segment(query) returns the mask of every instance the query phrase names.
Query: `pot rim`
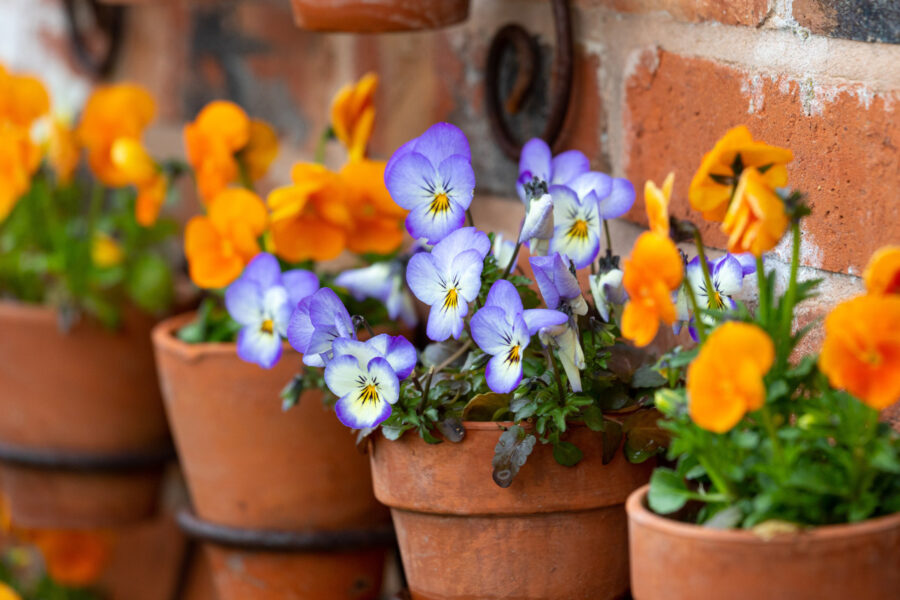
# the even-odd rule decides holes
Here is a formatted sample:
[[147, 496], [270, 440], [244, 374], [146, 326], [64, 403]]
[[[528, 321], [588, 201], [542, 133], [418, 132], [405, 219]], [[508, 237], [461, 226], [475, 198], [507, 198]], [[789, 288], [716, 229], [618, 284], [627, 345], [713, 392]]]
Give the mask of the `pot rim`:
[[42, 304], [22, 302], [14, 299], [2, 299], [0, 302], [0, 317], [8, 316], [20, 319], [24, 318], [35, 321], [56, 323], [57, 315], [57, 311], [54, 307]]
[[[165, 319], [157, 324], [152, 331], [152, 339], [155, 347], [173, 354], [187, 361], [192, 361], [211, 356], [236, 356], [236, 342], [205, 342], [194, 344], [183, 342], [174, 335], [175, 331], [187, 323], [196, 315], [196, 311], [189, 311]], [[283, 349], [287, 352], [295, 352], [288, 342], [283, 342]]]
[[713, 529], [694, 524], [677, 521], [652, 512], [647, 505], [647, 497], [650, 485], [646, 484], [630, 494], [626, 502], [626, 509], [630, 523], [637, 524], [673, 537], [727, 544], [752, 545], [778, 544], [789, 545], [801, 542], [828, 541], [850, 537], [868, 536], [892, 529], [900, 529], [900, 512], [889, 515], [868, 519], [863, 522], [816, 526], [803, 529], [795, 533], [778, 534], [766, 540], [749, 530], [729, 530]]

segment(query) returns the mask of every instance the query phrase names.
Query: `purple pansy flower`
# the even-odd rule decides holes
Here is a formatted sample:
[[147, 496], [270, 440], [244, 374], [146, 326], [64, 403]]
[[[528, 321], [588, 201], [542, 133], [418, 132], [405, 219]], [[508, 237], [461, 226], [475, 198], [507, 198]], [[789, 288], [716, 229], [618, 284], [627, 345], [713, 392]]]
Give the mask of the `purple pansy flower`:
[[325, 287], [313, 294], [303, 299], [296, 307], [290, 317], [287, 329], [287, 337], [292, 346], [303, 355], [304, 364], [315, 367], [323, 367], [332, 355], [332, 345], [335, 340], [345, 338], [356, 339], [355, 328], [349, 313], [333, 290]]
[[520, 154], [519, 169], [519, 176], [517, 182], [517, 190], [522, 201], [527, 203], [527, 196], [524, 184], [532, 181], [535, 177], [549, 185], [565, 185], [580, 175], [589, 171], [589, 160], [582, 152], [575, 150], [567, 151], [553, 157], [550, 149], [546, 142], [539, 138], [533, 138], [524, 145]]
[[544, 328], [562, 324], [567, 321], [568, 316], [556, 310], [542, 309], [524, 310], [519, 293], [509, 281], [502, 279], [496, 281], [489, 292], [485, 305], [473, 316], [470, 324], [472, 337], [481, 350], [492, 356], [486, 367], [486, 382], [491, 390], [498, 393], [508, 393], [515, 389], [521, 380], [523, 372], [522, 359], [532, 335]]
[[589, 285], [597, 310], [600, 315], [606, 322], [610, 322], [611, 309], [613, 304], [623, 305], [627, 299], [627, 294], [624, 289], [623, 282], [624, 272], [620, 269], [614, 268], [601, 273], [599, 273], [589, 276]]
[[409, 261], [406, 274], [408, 284], [414, 295], [431, 308], [427, 325], [427, 336], [434, 341], [443, 341], [452, 336], [458, 339], [464, 328], [464, 317], [468, 310], [468, 303], [474, 301], [480, 289], [484, 258], [490, 250], [491, 244], [487, 235], [473, 227], [467, 227], [454, 232], [435, 245], [430, 253], [421, 252], [413, 256]]
[[375, 427], [391, 415], [391, 407], [399, 398], [400, 381], [411, 373], [416, 364], [416, 351], [410, 342], [403, 337], [382, 334], [363, 342], [345, 338], [336, 339], [333, 346], [334, 357], [325, 368], [324, 376], [327, 386], [339, 398], [335, 405], [335, 412], [343, 425], [356, 429]]
[[401, 146], [390, 159], [385, 171], [385, 183], [394, 201], [401, 207], [410, 211], [406, 221], [407, 229], [415, 239], [424, 238], [435, 245], [464, 224], [466, 210], [471, 204], [475, 186], [475, 179], [468, 140], [460, 129], [448, 123], [437, 123], [419, 137]]
[[557, 252], [565, 255], [575, 263], [576, 268], [584, 268], [594, 261], [599, 251], [601, 231], [601, 221], [598, 210], [598, 205], [592, 192], [582, 199], [571, 188], [563, 186], [551, 186], [550, 193], [553, 199], [553, 217], [554, 227], [548, 250], [552, 253]]
[[[755, 258], [749, 254], [727, 254], [714, 261], [708, 262], [712, 290], [708, 290], [699, 257], [694, 257], [687, 265], [684, 285], [690, 285], [700, 307], [715, 310], [733, 310], [737, 306], [733, 296], [739, 293], [742, 287], [744, 277], [756, 271]], [[675, 329], [676, 334], [684, 322], [692, 323], [696, 316], [690, 314], [690, 307], [683, 289], [679, 294], [676, 302], [677, 318]], [[693, 340], [698, 340], [695, 328], [691, 324], [689, 328]], [[704, 323], [714, 324], [711, 316], [705, 315]]]
[[225, 293], [225, 305], [231, 317], [242, 326], [237, 338], [237, 353], [242, 360], [255, 363], [265, 368], [272, 368], [282, 355], [282, 339], [286, 336], [292, 307], [315, 292], [320, 287], [316, 274], [303, 270], [293, 270], [282, 273], [277, 259], [272, 254], [260, 253], [250, 261], [239, 278], [229, 285]]
[[414, 303], [403, 278], [403, 266], [401, 261], [388, 261], [374, 264], [368, 267], [344, 271], [335, 280], [336, 284], [345, 288], [358, 300], [363, 300], [367, 298], [374, 298], [382, 302], [387, 309], [388, 317], [392, 320], [400, 319], [410, 327], [414, 327], [418, 320]]

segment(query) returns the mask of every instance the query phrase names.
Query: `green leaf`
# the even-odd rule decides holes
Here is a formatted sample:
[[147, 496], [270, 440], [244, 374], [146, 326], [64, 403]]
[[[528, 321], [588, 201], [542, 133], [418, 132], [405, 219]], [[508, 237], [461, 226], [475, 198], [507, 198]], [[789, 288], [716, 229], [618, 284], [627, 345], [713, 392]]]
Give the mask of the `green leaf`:
[[453, 443], [459, 443], [464, 439], [466, 431], [461, 421], [456, 418], [450, 417], [436, 423], [436, 427], [444, 437], [444, 438]]
[[639, 410], [628, 417], [622, 426], [625, 434], [625, 455], [631, 463], [641, 463], [661, 452], [668, 444], [669, 437], [667, 432], [657, 425], [661, 415], [656, 409]]
[[553, 446], [553, 455], [555, 460], [561, 465], [569, 467], [574, 466], [583, 459], [583, 452], [575, 445], [570, 442], [565, 441], [561, 441]]
[[675, 471], [665, 468], [657, 468], [651, 476], [648, 497], [648, 504], [651, 510], [659, 514], [671, 514], [681, 509], [690, 498], [691, 494], [684, 481]]
[[287, 411], [298, 403], [301, 395], [304, 390], [304, 377], [302, 373], [297, 373], [291, 380], [282, 390], [280, 393], [280, 397], [282, 400], [282, 410]]
[[587, 427], [593, 431], [605, 431], [606, 425], [602, 410], [594, 404], [582, 408], [581, 415]]
[[394, 426], [382, 425], [381, 428], [382, 433], [386, 439], [394, 441], [400, 438], [409, 428], [408, 426]]
[[492, 476], [496, 484], [503, 488], [509, 487], [517, 474], [533, 450], [536, 440], [534, 435], [526, 433], [524, 429], [516, 425], [508, 429], [502, 433], [495, 447], [495, 452], [492, 462], [493, 469]]
[[638, 368], [635, 372], [630, 385], [635, 388], [650, 388], [659, 387], [666, 384], [666, 380], [652, 365], [646, 364]]
[[126, 282], [126, 290], [133, 302], [145, 311], [152, 313], [160, 313], [169, 307], [173, 299], [174, 287], [172, 274], [166, 261], [158, 255], [146, 253], [136, 258], [131, 266]]
[[603, 453], [602, 460], [603, 464], [607, 464], [611, 462], [622, 441], [623, 433], [622, 427], [620, 423], [613, 420], [607, 419], [605, 429], [603, 435]]
[[500, 394], [493, 392], [475, 395], [468, 403], [463, 410], [462, 419], [470, 421], [493, 421], [495, 415], [498, 411], [503, 409], [508, 410], [511, 398], [511, 394]]

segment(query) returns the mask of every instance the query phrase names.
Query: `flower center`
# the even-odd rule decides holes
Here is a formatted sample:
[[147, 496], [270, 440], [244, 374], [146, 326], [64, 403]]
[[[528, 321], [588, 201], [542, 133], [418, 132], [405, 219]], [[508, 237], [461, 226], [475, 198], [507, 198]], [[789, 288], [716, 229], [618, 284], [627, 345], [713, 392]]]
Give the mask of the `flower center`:
[[261, 325], [260, 331], [264, 333], [271, 334], [274, 332], [274, 324], [272, 319], [265, 319]]
[[434, 195], [434, 196], [429, 206], [429, 212], [436, 216], [449, 211], [450, 205], [449, 199], [446, 193], [441, 192]]
[[864, 352], [862, 356], [862, 360], [869, 366], [876, 367], [880, 365], [882, 361], [882, 357], [878, 351], [873, 349], [871, 349]]
[[378, 391], [375, 385], [370, 383], [363, 387], [358, 397], [358, 401], [364, 404], [371, 402], [376, 404], [379, 400], [379, 396]]
[[504, 362], [508, 364], [513, 365], [517, 364], [521, 361], [520, 346], [518, 345], [513, 345], [509, 350]]
[[577, 219], [571, 226], [566, 235], [570, 237], [578, 239], [580, 241], [586, 241], [588, 237], [588, 224], [586, 220], [582, 219]]
[[452, 288], [448, 289], [442, 306], [443, 310], [455, 310], [458, 306], [459, 302], [459, 298], [457, 290], [455, 287], [450, 287]]
[[712, 294], [709, 298], [709, 302], [708, 304], [709, 308], [718, 309], [724, 309], [725, 305], [722, 294], [718, 290], [714, 290]]

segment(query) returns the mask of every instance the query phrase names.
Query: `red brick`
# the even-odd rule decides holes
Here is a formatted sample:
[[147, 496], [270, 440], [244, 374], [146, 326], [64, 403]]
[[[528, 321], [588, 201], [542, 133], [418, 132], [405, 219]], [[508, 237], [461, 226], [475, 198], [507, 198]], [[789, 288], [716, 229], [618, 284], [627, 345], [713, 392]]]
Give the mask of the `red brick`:
[[593, 168], [609, 171], [608, 161], [603, 148], [601, 137], [606, 130], [606, 119], [599, 87], [598, 76], [600, 61], [598, 54], [588, 52], [582, 44], [577, 44], [574, 64], [575, 68], [572, 92], [566, 119], [555, 148], [556, 151], [574, 149], [583, 151], [591, 160]]
[[666, 12], [674, 19], [689, 22], [715, 21], [729, 25], [737, 25], [758, 26], [764, 21], [769, 11], [769, 0], [578, 0], [577, 4], [586, 7], [604, 6], [620, 12], [633, 13], [645, 13]]
[[900, 4], [893, 0], [793, 0], [792, 14], [799, 24], [817, 34], [869, 42], [900, 43]]
[[[673, 169], [676, 173], [672, 213], [699, 221], [699, 214], [690, 211], [687, 196], [688, 184], [702, 157], [728, 128], [745, 123], [757, 139], [793, 149], [796, 158], [789, 166], [790, 185], [807, 193], [814, 214], [804, 221], [804, 239], [812, 250], [804, 254], [804, 264], [834, 271], [860, 273], [872, 253], [880, 246], [900, 240], [900, 123], [893, 115], [900, 93], [873, 94], [858, 84], [801, 83], [787, 77], [752, 74], [720, 63], [663, 52], [646, 56], [626, 84], [625, 122], [626, 172], [640, 190], [647, 178], [659, 182]], [[707, 224], [705, 238], [712, 246], [723, 247], [725, 236]], [[629, 216], [642, 223], [645, 217], [640, 199]]]

